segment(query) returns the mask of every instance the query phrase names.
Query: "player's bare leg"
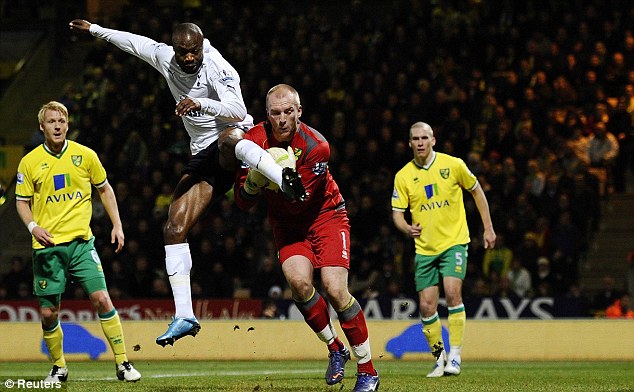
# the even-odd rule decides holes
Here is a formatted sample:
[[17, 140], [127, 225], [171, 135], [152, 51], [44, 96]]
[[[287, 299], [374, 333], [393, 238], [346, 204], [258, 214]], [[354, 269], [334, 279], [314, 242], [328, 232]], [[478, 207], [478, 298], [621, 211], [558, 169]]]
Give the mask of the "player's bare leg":
[[169, 210], [168, 219], [163, 232], [164, 236], [166, 257], [166, 268], [175, 301], [175, 316], [167, 331], [156, 339], [156, 343], [162, 346], [171, 345], [177, 340], [187, 335], [196, 336], [200, 329], [200, 325], [193, 312], [191, 295], [190, 276], [192, 261], [189, 245], [186, 240], [190, 230], [210, 204], [213, 196], [213, 187], [204, 181], [196, 181], [190, 174], [185, 174], [178, 183]]

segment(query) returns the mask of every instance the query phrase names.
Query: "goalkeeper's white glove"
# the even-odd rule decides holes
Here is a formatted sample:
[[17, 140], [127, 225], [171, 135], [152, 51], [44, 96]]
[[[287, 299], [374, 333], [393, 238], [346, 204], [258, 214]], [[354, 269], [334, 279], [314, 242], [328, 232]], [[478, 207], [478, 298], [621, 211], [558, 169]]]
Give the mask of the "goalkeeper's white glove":
[[263, 188], [269, 185], [269, 180], [261, 173], [255, 169], [250, 168], [243, 187], [245, 192], [251, 195], [255, 195], [259, 193], [261, 188]]
[[[272, 147], [266, 150], [273, 158], [277, 164], [283, 168], [288, 168], [296, 169], [296, 158], [293, 151], [292, 147], [288, 146], [287, 149], [276, 147]], [[279, 187], [275, 182], [270, 182], [267, 187], [269, 189], [275, 191], [279, 189]]]
[[292, 147], [288, 146], [286, 150], [282, 148], [276, 147], [272, 147], [267, 150], [274, 159], [277, 164], [282, 167], [285, 168], [289, 167], [295, 169], [296, 167], [296, 158], [293, 151]]

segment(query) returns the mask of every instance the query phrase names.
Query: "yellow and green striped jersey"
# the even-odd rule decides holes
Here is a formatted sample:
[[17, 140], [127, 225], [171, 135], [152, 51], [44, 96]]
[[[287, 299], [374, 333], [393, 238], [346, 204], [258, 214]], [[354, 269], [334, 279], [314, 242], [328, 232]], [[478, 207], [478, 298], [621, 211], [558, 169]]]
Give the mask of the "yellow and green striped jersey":
[[[107, 182], [106, 172], [97, 155], [92, 149], [72, 141], [67, 141], [60, 154], [55, 155], [43, 144], [37, 147], [23, 157], [18, 166], [16, 193], [16, 200], [30, 201], [33, 214], [34, 221], [51, 233], [56, 244], [65, 243], [80, 238], [87, 240], [92, 237], [90, 222], [92, 214], [92, 203], [91, 199], [92, 185], [99, 187], [104, 186]], [[32, 243], [34, 249], [42, 249], [42, 245], [33, 238]]]
[[477, 186], [477, 180], [467, 167], [463, 160], [446, 154], [435, 152], [433, 160], [427, 167], [420, 167], [412, 160], [401, 169], [395, 176], [394, 187], [392, 198], [392, 209], [404, 212], [409, 209], [412, 217], [412, 224], [421, 224], [421, 236], [415, 239], [416, 254], [425, 255], [437, 255], [454, 245], [463, 244], [468, 244], [470, 240], [463, 200], [463, 189], [472, 190]]

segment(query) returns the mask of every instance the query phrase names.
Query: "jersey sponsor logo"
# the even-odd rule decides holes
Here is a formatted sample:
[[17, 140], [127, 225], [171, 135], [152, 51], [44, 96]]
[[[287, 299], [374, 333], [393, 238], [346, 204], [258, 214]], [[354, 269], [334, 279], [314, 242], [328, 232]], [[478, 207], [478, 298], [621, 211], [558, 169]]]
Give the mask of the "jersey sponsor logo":
[[18, 185], [22, 185], [24, 182], [24, 174], [19, 172], [17, 174], [17, 183]]
[[72, 155], [71, 158], [72, 163], [77, 167], [79, 167], [81, 164], [83, 159], [82, 155]]
[[398, 199], [399, 197], [398, 193], [395, 187], [393, 190], [392, 197], [392, 199]]
[[436, 209], [438, 209], [449, 206], [449, 201], [447, 200], [443, 200], [445, 201], [437, 201], [424, 204], [421, 205], [420, 210], [421, 211], [430, 211]]
[[319, 162], [315, 164], [312, 170], [315, 175], [320, 175], [325, 173], [327, 168], [327, 162]]
[[70, 178], [70, 174], [67, 173], [63, 174], [53, 175], [54, 187], [55, 191], [66, 188], [66, 187], [70, 187], [71, 183]]
[[438, 191], [438, 187], [436, 183], [432, 184], [429, 184], [424, 186], [424, 188], [427, 199], [430, 199], [435, 196], [438, 196], [439, 192]]
[[448, 168], [443, 168], [445, 169], [440, 169], [440, 174], [443, 179], [445, 179], [449, 178], [450, 173], [450, 169]]
[[56, 203], [82, 199], [83, 197], [82, 193], [79, 191], [72, 193], [66, 193], [59, 195], [51, 195], [46, 198], [46, 203]]

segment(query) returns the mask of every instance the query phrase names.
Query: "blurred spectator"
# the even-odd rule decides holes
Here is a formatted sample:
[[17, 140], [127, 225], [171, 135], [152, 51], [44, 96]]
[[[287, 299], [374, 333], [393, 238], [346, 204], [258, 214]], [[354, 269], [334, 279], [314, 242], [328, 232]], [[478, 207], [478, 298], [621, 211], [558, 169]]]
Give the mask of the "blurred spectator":
[[573, 280], [577, 280], [578, 274], [578, 264], [581, 253], [580, 243], [584, 240], [580, 230], [571, 222], [570, 212], [564, 212], [559, 216], [559, 221], [555, 226], [552, 233], [553, 259], [554, 268], [556, 273], [569, 276]]
[[353, 296], [361, 298], [375, 298], [378, 294], [375, 286], [380, 277], [379, 271], [375, 269], [369, 259], [363, 256], [360, 263], [351, 273], [349, 284], [349, 291]]
[[[118, 299], [124, 298], [128, 295], [130, 280], [130, 276], [129, 272], [124, 271], [121, 261], [118, 259], [113, 259], [107, 263], [106, 266], [109, 270], [106, 274], [107, 287], [112, 297], [112, 292], [117, 291], [117, 295]], [[128, 268], [129, 271], [132, 268]]]
[[489, 286], [484, 278], [480, 277], [474, 283], [470, 292], [470, 297], [477, 298], [486, 298], [491, 296], [491, 290]]
[[[17, 297], [15, 297], [15, 299], [22, 300], [27, 300], [35, 298], [32, 292], [32, 285], [28, 283], [22, 282], [18, 285], [17, 293]], [[86, 298], [86, 297], [83, 290], [80, 286], [79, 289], [80, 289], [82, 294], [76, 298]]]
[[31, 269], [26, 264], [21, 256], [13, 256], [10, 260], [10, 269], [4, 277], [0, 277], [0, 281], [4, 281], [4, 285], [7, 292], [7, 298], [14, 299], [22, 298], [25, 296], [21, 292], [21, 285], [25, 285], [29, 287], [33, 279]]
[[533, 291], [531, 276], [528, 270], [523, 266], [520, 257], [514, 256], [510, 268], [506, 275], [510, 282], [511, 289], [516, 293], [518, 297], [523, 298], [532, 297]]
[[621, 297], [608, 307], [606, 308], [605, 312], [606, 318], [614, 319], [617, 318], [634, 319], [634, 309], [632, 308], [631, 297], [628, 293], [623, 293]]
[[251, 297], [259, 299], [263, 299], [270, 296], [269, 293], [272, 287], [282, 288], [286, 286], [286, 282], [281, 269], [279, 262], [271, 256], [264, 256], [261, 261], [258, 270], [255, 275], [256, 277], [251, 285]]
[[621, 294], [619, 290], [615, 288], [615, 280], [613, 276], [609, 275], [605, 275], [601, 280], [602, 286], [601, 290], [594, 296], [592, 305], [594, 310], [597, 311], [605, 310], [607, 307], [612, 305], [616, 300], [620, 298]]
[[[536, 234], [528, 232], [524, 234], [523, 240], [515, 250], [514, 254], [521, 259], [522, 265], [526, 267], [533, 276], [538, 272], [538, 259], [542, 256], [538, 247]], [[533, 278], [533, 285], [535, 288], [535, 281]], [[547, 262], [549, 260], [546, 258]]]
[[499, 277], [499, 283], [496, 289], [493, 293], [493, 297], [499, 299], [507, 299], [516, 304], [520, 301], [521, 297], [517, 295], [511, 286], [511, 282], [507, 274]]
[[602, 121], [598, 121], [594, 126], [594, 134], [590, 138], [588, 144], [588, 158], [591, 172], [598, 178], [601, 186], [599, 195], [604, 196], [612, 191], [612, 180], [614, 176], [613, 171], [615, 162], [619, 153], [619, 144], [617, 139], [612, 133], [607, 130], [606, 124]]
[[538, 258], [537, 263], [537, 270], [532, 277], [532, 283], [536, 290], [536, 296], [543, 296], [547, 294], [546, 296], [552, 296], [555, 294], [555, 290], [558, 286], [558, 280], [552, 269], [551, 271], [550, 260], [546, 257], [543, 256]]
[[496, 244], [494, 248], [487, 248], [484, 253], [482, 269], [484, 276], [489, 276], [491, 272], [495, 272], [499, 276], [503, 276], [507, 274], [511, 265], [511, 261], [513, 260], [513, 251], [504, 243], [504, 236], [501, 232], [497, 234]]
[[234, 288], [233, 282], [226, 270], [224, 265], [221, 261], [217, 261], [212, 264], [208, 277], [203, 281], [205, 290], [208, 296], [212, 298], [219, 298], [226, 299], [233, 298]]
[[565, 295], [566, 298], [573, 299], [577, 301], [578, 309], [578, 315], [582, 317], [590, 316], [590, 302], [583, 290], [581, 286], [577, 282], [573, 282], [573, 283], [569, 285], [567, 293]]
[[131, 157], [132, 169], [136, 171], [139, 170], [143, 170], [148, 160], [148, 150], [147, 146], [145, 142], [138, 131], [132, 131], [123, 145], [122, 151]]
[[633, 296], [634, 296], [634, 250], [629, 252], [626, 259], [628, 267], [626, 272], [625, 279], [625, 286], [626, 292]]
[[265, 319], [279, 319], [281, 315], [275, 300], [267, 300], [263, 302], [262, 311], [262, 318]]
[[151, 281], [150, 288], [150, 293], [146, 297], [159, 298], [172, 298], [172, 293], [169, 285], [166, 279], [162, 277], [156, 277]]
[[132, 265], [134, 265], [134, 269], [130, 281], [129, 291], [130, 295], [136, 298], [151, 298], [157, 291], [154, 282], [156, 275], [150, 266], [147, 257], [144, 255], [139, 255]]

